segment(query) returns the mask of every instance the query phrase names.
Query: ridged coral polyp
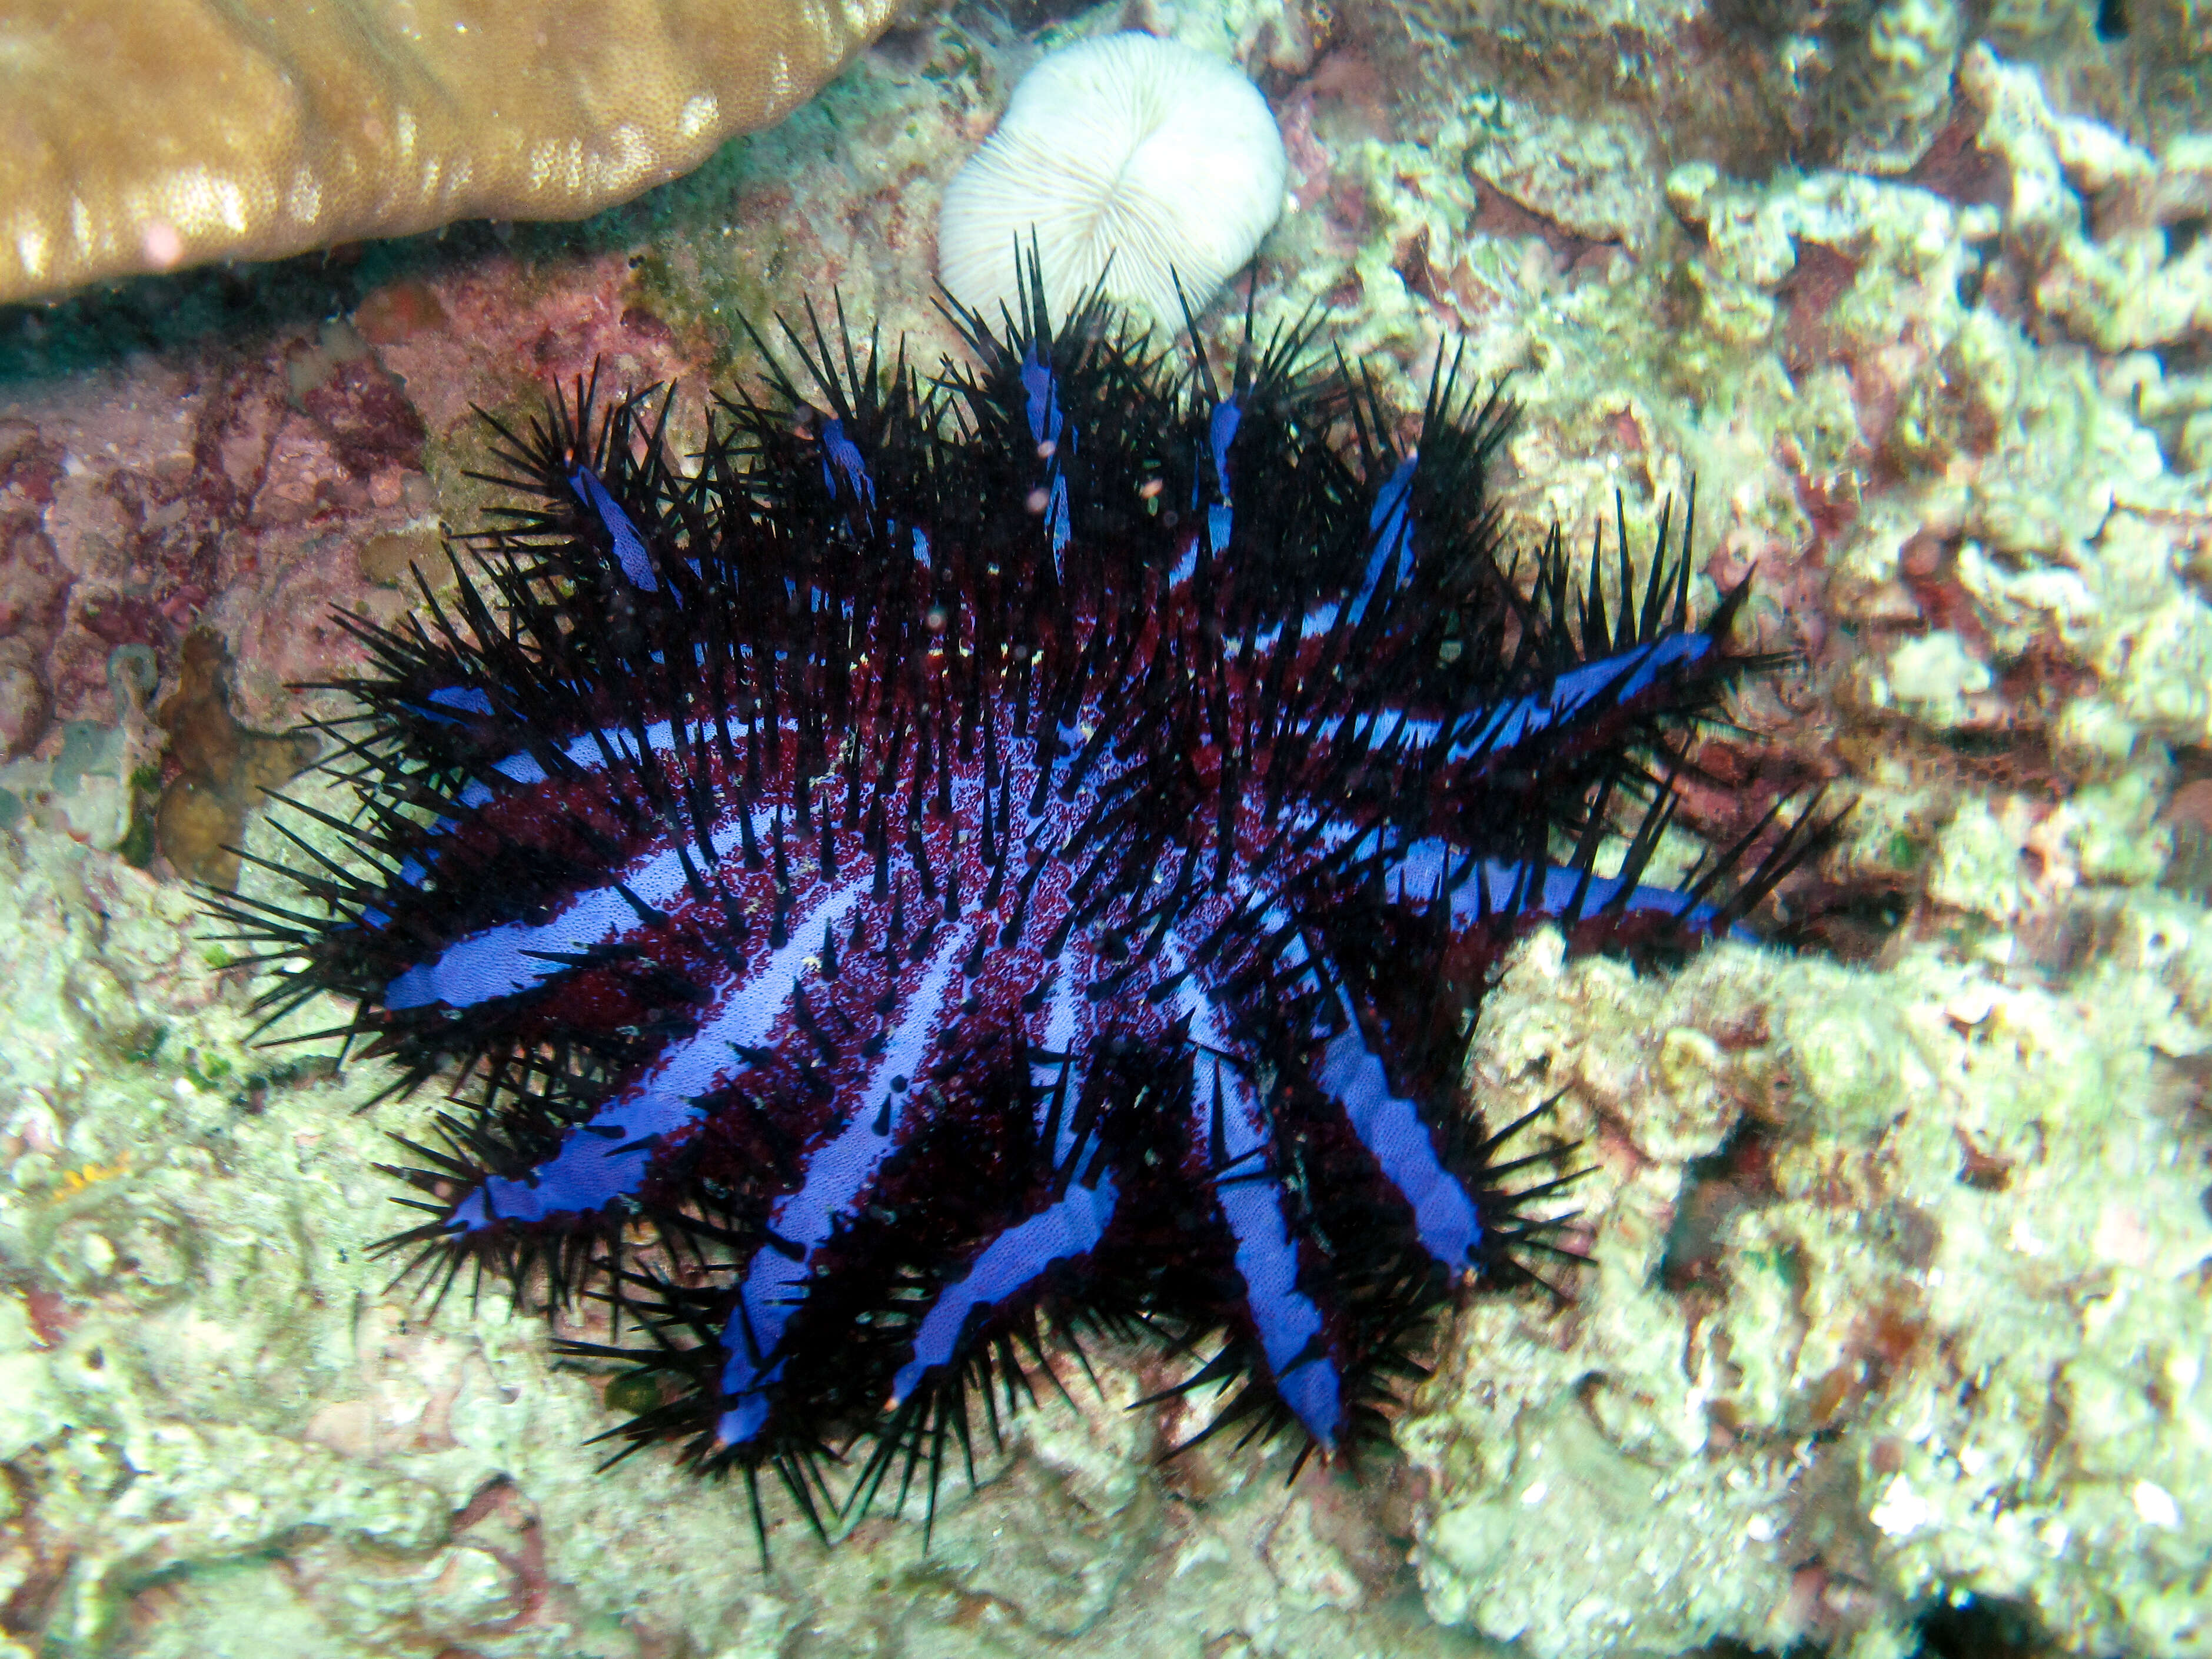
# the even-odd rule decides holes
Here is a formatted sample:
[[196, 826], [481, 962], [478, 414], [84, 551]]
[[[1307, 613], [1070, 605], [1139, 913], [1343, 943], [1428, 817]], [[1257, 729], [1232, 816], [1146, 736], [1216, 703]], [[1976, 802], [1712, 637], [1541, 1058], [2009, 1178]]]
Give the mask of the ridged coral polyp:
[[[576, 393], [495, 447], [519, 503], [481, 538], [477, 575], [396, 630], [354, 622], [371, 665], [344, 685], [362, 710], [335, 764], [362, 793], [349, 858], [318, 854], [290, 875], [319, 905], [241, 898], [234, 908], [292, 965], [269, 1000], [278, 1013], [325, 989], [358, 1000], [349, 1033], [414, 1085], [456, 1066], [476, 1083], [398, 1173], [425, 1218], [396, 1242], [422, 1268], [607, 1295], [647, 1340], [570, 1349], [633, 1361], [664, 1400], [617, 1431], [636, 1443], [678, 1435], [704, 1468], [775, 1474], [819, 1520], [823, 1450], [861, 1446], [847, 1505], [924, 1474], [932, 1506], [947, 1444], [965, 1446], [975, 1392], [1006, 1389], [1052, 1331], [1152, 1332], [1202, 1354], [1183, 1387], [1220, 1390], [1216, 1420], [1334, 1449], [1375, 1434], [1432, 1320], [1473, 1279], [1514, 1281], [1546, 1243], [1559, 1146], [1509, 1158], [1461, 1093], [1469, 1014], [1513, 931], [1552, 918], [1604, 939], [1658, 931], [1683, 942], [1731, 926], [1810, 844], [1791, 833], [1716, 903], [1727, 856], [1689, 893], [1637, 884], [1665, 823], [1680, 735], [1755, 659], [1728, 647], [1735, 596], [1692, 627], [1686, 545], [1660, 529], [1647, 568], [1572, 584], [1556, 540], [1511, 580], [1483, 478], [1509, 416], [1439, 365], [1416, 449], [1394, 447], [1383, 410], [1309, 362], [1303, 335], [1245, 340], [1230, 383], [1167, 364], [1094, 298], [1055, 326], [1031, 281], [1022, 316], [1001, 332], [963, 313], [975, 365], [931, 383], [821, 328], [790, 337], [806, 384], [771, 368], [765, 393], [727, 402], [695, 470], [666, 453], [664, 403]], [[1626, 864], [1609, 879], [1594, 864], [1630, 796]]]

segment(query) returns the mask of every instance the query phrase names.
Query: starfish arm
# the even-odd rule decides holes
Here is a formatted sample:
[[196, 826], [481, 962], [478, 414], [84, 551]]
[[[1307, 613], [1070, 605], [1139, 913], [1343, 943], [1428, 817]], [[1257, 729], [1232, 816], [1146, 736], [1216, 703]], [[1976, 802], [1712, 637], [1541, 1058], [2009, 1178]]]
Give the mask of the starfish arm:
[[1711, 659], [1717, 647], [1712, 636], [1698, 631], [1667, 634], [1624, 652], [1597, 659], [1557, 675], [1546, 691], [1517, 698], [1462, 716], [1448, 754], [1454, 762], [1496, 762], [1546, 733], [1614, 713], [1652, 692], [1667, 677], [1680, 677]]
[[[503, 923], [465, 936], [391, 980], [381, 1000], [387, 1009], [404, 1010], [437, 1004], [463, 1009], [523, 991], [573, 969], [577, 957], [623, 937], [636, 926], [639, 905], [661, 910], [679, 902], [686, 890], [689, 852], [672, 845], [634, 864], [617, 880], [575, 893], [543, 923]], [[728, 855], [740, 845], [741, 830], [733, 818], [715, 831], [710, 841], [717, 859]], [[770, 811], [757, 808], [752, 815], [756, 835], [766, 834], [773, 820]]]
[[802, 1186], [777, 1202], [769, 1222], [769, 1240], [752, 1258], [721, 1340], [727, 1356], [721, 1376], [722, 1395], [731, 1402], [717, 1425], [718, 1437], [727, 1444], [747, 1444], [768, 1421], [783, 1368], [782, 1334], [802, 1304], [815, 1258], [840, 1221], [850, 1215], [921, 1099], [918, 1080], [929, 1073], [937, 1041], [952, 1022], [948, 994], [957, 984], [957, 964], [970, 941], [969, 929], [950, 929], [931, 959], [860, 1095], [849, 1101], [842, 1128], [805, 1158]]
[[1386, 1178], [1412, 1207], [1420, 1242], [1430, 1255], [1452, 1273], [1465, 1269], [1483, 1237], [1483, 1228], [1477, 1206], [1462, 1184], [1442, 1164], [1429, 1130], [1412, 1101], [1394, 1093], [1381, 1060], [1346, 1001], [1345, 1027], [1324, 1044], [1313, 1081], [1342, 1110], [1363, 1145], [1374, 1156]]
[[866, 891], [866, 881], [858, 879], [818, 893], [789, 942], [766, 955], [754, 970], [732, 982], [712, 1012], [687, 1036], [668, 1044], [643, 1073], [596, 1112], [587, 1122], [567, 1131], [555, 1153], [522, 1178], [489, 1176], [458, 1200], [447, 1220], [452, 1231], [471, 1231], [503, 1220], [545, 1221], [564, 1215], [591, 1214], [617, 1199], [635, 1195], [648, 1173], [653, 1139], [686, 1126], [696, 1117], [697, 1099], [711, 1092], [734, 1071], [738, 1057], [763, 1044], [790, 1004], [790, 994], [813, 941], [851, 909]]
[[[1440, 837], [1426, 836], [1411, 842], [1380, 859], [1380, 869], [1386, 890], [1417, 902], [1434, 902], [1439, 895], [1449, 895], [1452, 927], [1459, 932], [1500, 916], [1564, 915], [1581, 891], [1581, 912], [1588, 915], [1609, 907], [1631, 912], [1668, 911], [1691, 931], [1709, 926], [1719, 912], [1714, 904], [1690, 904], [1686, 895], [1676, 889], [1584, 873], [1572, 867], [1474, 858]], [[1731, 930], [1738, 938], [1749, 936], [1741, 927]]]
[[961, 1276], [944, 1285], [920, 1322], [911, 1356], [893, 1377], [893, 1400], [904, 1400], [929, 1373], [954, 1361], [972, 1317], [1026, 1289], [1058, 1262], [1085, 1256], [1097, 1246], [1112, 1218], [1119, 1194], [1110, 1173], [1102, 1173], [1094, 1187], [1076, 1182], [1059, 1200], [992, 1237]]
[[579, 464], [570, 471], [568, 481], [580, 501], [597, 516], [611, 538], [617, 566], [633, 586], [644, 590], [656, 590], [660, 585], [654, 573], [652, 555], [632, 520], [592, 468]]
[[[1342, 1424], [1341, 1378], [1325, 1346], [1322, 1311], [1298, 1286], [1297, 1245], [1284, 1213], [1282, 1183], [1268, 1161], [1268, 1139], [1261, 1102], [1240, 1071], [1210, 1054], [1201, 1069], [1211, 1073], [1210, 1115], [1218, 1129], [1212, 1179], [1215, 1194], [1236, 1240], [1236, 1265], [1272, 1379], [1282, 1400], [1324, 1449], [1334, 1447]], [[1204, 1101], [1210, 1092], [1202, 1088], [1194, 1092]]]

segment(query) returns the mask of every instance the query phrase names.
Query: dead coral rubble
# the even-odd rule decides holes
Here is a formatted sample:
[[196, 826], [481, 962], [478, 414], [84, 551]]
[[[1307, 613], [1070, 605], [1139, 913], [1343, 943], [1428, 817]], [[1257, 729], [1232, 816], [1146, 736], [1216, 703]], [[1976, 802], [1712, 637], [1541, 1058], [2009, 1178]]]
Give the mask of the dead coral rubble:
[[260, 806], [265, 791], [283, 785], [314, 760], [319, 745], [311, 732], [268, 733], [252, 730], [238, 722], [229, 708], [228, 660], [221, 637], [202, 628], [187, 635], [179, 652], [179, 684], [155, 715], [167, 734], [167, 779], [161, 791], [153, 824], [155, 846], [179, 875], [227, 889], [235, 884], [240, 862], [234, 848], [244, 841], [247, 815]]

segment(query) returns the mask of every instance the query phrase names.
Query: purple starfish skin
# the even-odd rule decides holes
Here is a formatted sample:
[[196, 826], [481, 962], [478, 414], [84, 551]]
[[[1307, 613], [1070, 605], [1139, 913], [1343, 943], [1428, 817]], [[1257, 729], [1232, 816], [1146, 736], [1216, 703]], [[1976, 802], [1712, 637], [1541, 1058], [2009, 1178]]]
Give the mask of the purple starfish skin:
[[[1303, 404], [1279, 354], [1221, 395], [1200, 371], [1169, 429], [1196, 439], [1132, 484], [1145, 546], [1108, 556], [1086, 536], [1086, 504], [1110, 489], [1096, 379], [1125, 398], [1149, 365], [1098, 368], [1038, 315], [1002, 341], [967, 319], [988, 372], [951, 385], [967, 443], [1012, 502], [915, 513], [915, 435], [944, 410], [896, 413], [808, 358], [837, 415], [813, 424], [792, 390], [746, 426], [774, 476], [717, 528], [627, 403], [592, 436], [588, 398], [508, 457], [550, 507], [524, 519], [599, 586], [545, 610], [518, 563], [489, 574], [524, 620], [502, 626], [482, 604], [410, 639], [363, 629], [391, 678], [357, 684], [393, 732], [462, 779], [425, 792], [421, 759], [386, 775], [434, 814], [380, 818], [384, 871], [320, 890], [343, 917], [308, 939], [309, 986], [352, 986], [363, 1032], [426, 1076], [446, 1056], [492, 1055], [484, 1120], [521, 1125], [412, 1175], [434, 1216], [407, 1237], [452, 1254], [566, 1232], [605, 1241], [638, 1218], [731, 1239], [695, 1456], [747, 1470], [853, 1419], [912, 1466], [922, 1424], [900, 1407], [953, 1380], [1012, 1312], [1157, 1249], [1161, 1212], [1222, 1241], [1176, 1311], [1243, 1330], [1245, 1381], [1326, 1450], [1340, 1443], [1381, 1346], [1315, 1208], [1340, 1179], [1404, 1238], [1400, 1301], [1425, 1307], [1520, 1236], [1512, 1200], [1437, 1121], [1437, 1077], [1352, 963], [1377, 928], [1422, 927], [1438, 951], [1408, 971], [1435, 975], [1453, 949], [1531, 918], [1660, 915], [1683, 935], [1727, 927], [1742, 911], [1634, 880], [1669, 805], [1664, 787], [1620, 879], [1591, 870], [1606, 797], [1751, 659], [1684, 623], [1686, 567], [1655, 569], [1638, 616], [1624, 556], [1619, 627], [1591, 593], [1577, 621], [1589, 650], [1525, 648], [1486, 680], [1437, 670], [1437, 615], [1480, 586], [1441, 586], [1434, 565], [1492, 548], [1480, 513], [1437, 502], [1426, 469], [1470, 489], [1502, 426], [1494, 402], [1470, 416], [1441, 375], [1425, 436], [1453, 465], [1368, 445], [1371, 485], [1344, 474], [1341, 547], [1291, 580], [1238, 527], [1282, 479], [1244, 471]], [[849, 1369], [887, 1407], [842, 1397], [817, 1326], [848, 1307], [855, 1250], [908, 1217], [957, 1242], [859, 1299], [888, 1330]], [[1012, 1102], [1031, 1153], [964, 1171], [944, 1137]], [[741, 1222], [719, 1233], [698, 1219], [702, 1194], [744, 1190]], [[1130, 1294], [1148, 1308], [1178, 1293], [1171, 1260]], [[1575, 858], [1548, 862], [1547, 837], [1588, 823]], [[592, 1065], [514, 1060], [573, 1042]], [[1191, 510], [1160, 523], [1164, 474]]]

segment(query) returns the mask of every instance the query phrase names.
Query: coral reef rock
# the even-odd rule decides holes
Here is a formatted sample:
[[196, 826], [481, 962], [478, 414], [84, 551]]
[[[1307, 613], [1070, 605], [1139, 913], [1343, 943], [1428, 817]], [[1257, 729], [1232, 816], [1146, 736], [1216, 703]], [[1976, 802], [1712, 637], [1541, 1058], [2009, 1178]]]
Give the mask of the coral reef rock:
[[[525, 419], [546, 377], [726, 383], [750, 358], [736, 327], [835, 289], [927, 363], [951, 343], [928, 308], [938, 197], [1042, 46], [959, 15], [900, 29], [790, 119], [586, 230], [465, 231], [330, 267], [343, 301], [252, 331], [233, 306], [289, 272], [193, 273], [0, 319], [0, 348], [47, 362], [0, 391], [0, 940], [16, 970], [0, 1044], [0, 1655], [270, 1651], [325, 1656], [963, 1653], [1474, 1656], [1809, 1652], [1895, 1659], [1944, 1626], [1984, 1632], [1928, 1650], [2206, 1659], [2212, 1175], [2212, 199], [2196, 79], [2179, 3], [2127, 7], [2154, 118], [2123, 125], [2006, 44], [2086, 36], [2095, 9], [2051, 0], [1969, 8], [1948, 106], [1935, 95], [1954, 49], [1941, 0], [1832, 10], [1898, 35], [1896, 145], [1863, 172], [1785, 168], [1819, 6], [1455, 0], [1373, 9], [1152, 0], [1047, 26], [1043, 40], [1140, 24], [1247, 66], [1279, 120], [1294, 204], [1256, 256], [1261, 326], [1306, 309], [1399, 406], [1418, 407], [1440, 343], [1466, 342], [1468, 375], [1510, 369], [1522, 410], [1498, 496], [1516, 535], [1565, 519], [1577, 547], [1619, 489], [1632, 523], [1699, 477], [1698, 604], [1757, 568], [1741, 628], [1801, 661], [1746, 697], [1699, 756], [1722, 809], [1772, 775], [1836, 778], [1857, 805], [1794, 910], [1837, 955], [1724, 945], [1674, 973], [1638, 974], [1530, 939], [1486, 1006], [1472, 1084], [1488, 1111], [1548, 1099], [1588, 1149], [1571, 1304], [1476, 1297], [1366, 1483], [1199, 1449], [1155, 1470], [1205, 1406], [1119, 1407], [1177, 1379], [1121, 1348], [1092, 1352], [1103, 1395], [1073, 1371], [947, 1500], [931, 1547], [888, 1516], [825, 1553], [783, 1513], [763, 1574], [729, 1498], [648, 1455], [603, 1475], [580, 1441], [618, 1422], [619, 1378], [555, 1367], [540, 1321], [386, 1293], [381, 1129], [421, 1133], [434, 1098], [355, 1114], [382, 1076], [248, 1042], [250, 980], [197, 933], [191, 896], [139, 870], [187, 637], [210, 625], [236, 653], [231, 719], [259, 730], [329, 708], [285, 690], [349, 665], [332, 601], [392, 622], [415, 601], [410, 565], [447, 585], [437, 527], [472, 516], [473, 403]], [[169, 328], [190, 307], [221, 319], [219, 348]]]
[[1924, 155], [1941, 128], [1952, 103], [1953, 81], [1967, 24], [1966, 9], [1956, 0], [1884, 0], [1870, 7], [1840, 9], [1854, 27], [1838, 29], [1833, 64], [1821, 88], [1814, 129], [1825, 150], [1838, 164], [1876, 173], [1907, 172]]
[[1725, 945], [1669, 980], [1564, 956], [1556, 935], [1529, 941], [1486, 1007], [1474, 1066], [1480, 1087], [1531, 1104], [1553, 1093], [1591, 1150], [1592, 1266], [1576, 1273], [1572, 1303], [1478, 1301], [1399, 1438], [1430, 1482], [1419, 1560], [1431, 1611], [1547, 1659], [1615, 1652], [1679, 1653], [1722, 1638], [1779, 1653], [1804, 1638], [1856, 1658], [1914, 1652], [1912, 1618], [1949, 1598], [2014, 1605], [2075, 1650], [2163, 1656], [2212, 1652], [2200, 1577], [2212, 1529], [2212, 1224], [2202, 1202], [2212, 1142], [2201, 1097], [2212, 945], [2202, 914], [2148, 894], [2117, 908], [2114, 947], [2096, 974], [2062, 991], [2027, 987], [1923, 949], [1881, 975]]

